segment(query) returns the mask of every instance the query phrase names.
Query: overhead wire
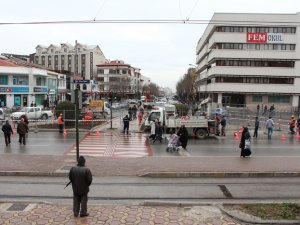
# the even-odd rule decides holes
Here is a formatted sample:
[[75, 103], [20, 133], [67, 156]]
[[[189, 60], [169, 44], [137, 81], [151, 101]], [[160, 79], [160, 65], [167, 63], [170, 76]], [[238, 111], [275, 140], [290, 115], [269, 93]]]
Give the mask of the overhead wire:
[[178, 0], [179, 8], [180, 16], [181, 20], [184, 20], [182, 15], [181, 4], [181, 0]]
[[187, 18], [187, 20], [189, 20], [196, 7], [199, 2], [199, 0], [196, 0], [196, 1], [190, 13]]
[[93, 20], [95, 21], [97, 16], [98, 16], [100, 12], [104, 7], [104, 6], [107, 2], [109, 0], [103, 0], [103, 1], [98, 10], [97, 11], [97, 12]]
[[180, 20], [176, 19], [164, 20], [150, 20], [152, 19], [145, 20], [141, 20], [138, 19], [134, 20], [71, 20], [43, 21], [39, 21], [17, 22], [0, 22], [0, 25], [32, 25], [55, 24], [81, 24], [88, 23], [86, 24], [100, 23], [104, 23], [102, 24], [109, 23], [114, 24], [122, 23], [120, 24], [129, 23], [158, 24], [207, 24], [230, 25], [235, 25], [239, 26], [244, 25], [248, 25], [252, 26], [259, 25], [264, 25], [268, 24], [273, 25], [277, 25], [279, 24], [288, 26], [289, 25], [295, 25], [295, 26], [300, 24], [300, 22], [294, 21], [255, 21], [239, 20], [233, 21], [235, 20]]

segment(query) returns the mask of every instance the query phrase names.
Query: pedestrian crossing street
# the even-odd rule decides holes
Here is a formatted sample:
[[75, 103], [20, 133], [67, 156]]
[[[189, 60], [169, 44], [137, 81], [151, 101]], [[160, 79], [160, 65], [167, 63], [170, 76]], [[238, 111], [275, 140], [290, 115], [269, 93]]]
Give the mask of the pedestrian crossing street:
[[[106, 133], [102, 133], [96, 132], [98, 133], [92, 133], [87, 135], [82, 139], [80, 140], [79, 147], [80, 155], [87, 156], [102, 157], [125, 158], [130, 158], [145, 157], [153, 155], [152, 154], [149, 143], [148, 144], [147, 138], [140, 133], [132, 133], [128, 135], [126, 134]], [[64, 154], [67, 155], [76, 155], [76, 144]]]

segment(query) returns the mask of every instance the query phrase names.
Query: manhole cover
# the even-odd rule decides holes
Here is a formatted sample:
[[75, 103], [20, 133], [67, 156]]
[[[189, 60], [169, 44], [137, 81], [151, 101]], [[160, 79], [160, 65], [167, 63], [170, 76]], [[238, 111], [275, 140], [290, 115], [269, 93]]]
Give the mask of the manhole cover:
[[28, 204], [19, 203], [15, 203], [11, 205], [7, 210], [8, 211], [24, 211], [25, 209], [28, 205]]

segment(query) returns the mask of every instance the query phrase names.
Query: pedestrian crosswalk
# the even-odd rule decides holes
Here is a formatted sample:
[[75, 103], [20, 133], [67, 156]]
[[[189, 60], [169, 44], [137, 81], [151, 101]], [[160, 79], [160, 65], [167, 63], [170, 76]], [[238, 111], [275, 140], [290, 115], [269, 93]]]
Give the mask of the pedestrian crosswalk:
[[[146, 137], [140, 133], [122, 134], [100, 133], [102, 134], [93, 133], [87, 135], [80, 140], [79, 147], [80, 155], [87, 156], [102, 157], [125, 158], [147, 157], [152, 155], [151, 149]], [[76, 155], [76, 145], [73, 145], [64, 155]]]

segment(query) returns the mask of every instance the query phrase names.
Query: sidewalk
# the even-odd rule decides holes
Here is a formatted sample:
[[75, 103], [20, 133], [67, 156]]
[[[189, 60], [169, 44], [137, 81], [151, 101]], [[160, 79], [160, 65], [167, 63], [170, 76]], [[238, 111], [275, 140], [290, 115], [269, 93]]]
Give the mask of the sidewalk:
[[162, 206], [128, 206], [124, 205], [110, 206], [89, 205], [88, 207], [89, 217], [79, 218], [73, 217], [72, 209], [72, 205], [44, 204], [46, 203], [32, 204], [16, 203], [12, 205], [12, 203], [0, 203], [0, 224], [20, 224], [24, 225], [37, 224], [41, 225], [46, 224], [66, 225], [85, 224], [98, 224], [117, 225], [121, 224], [126, 225], [155, 225], [210, 225], [238, 225], [239, 223], [225, 215], [216, 207], [210, 206], [184, 207], [186, 208]]

